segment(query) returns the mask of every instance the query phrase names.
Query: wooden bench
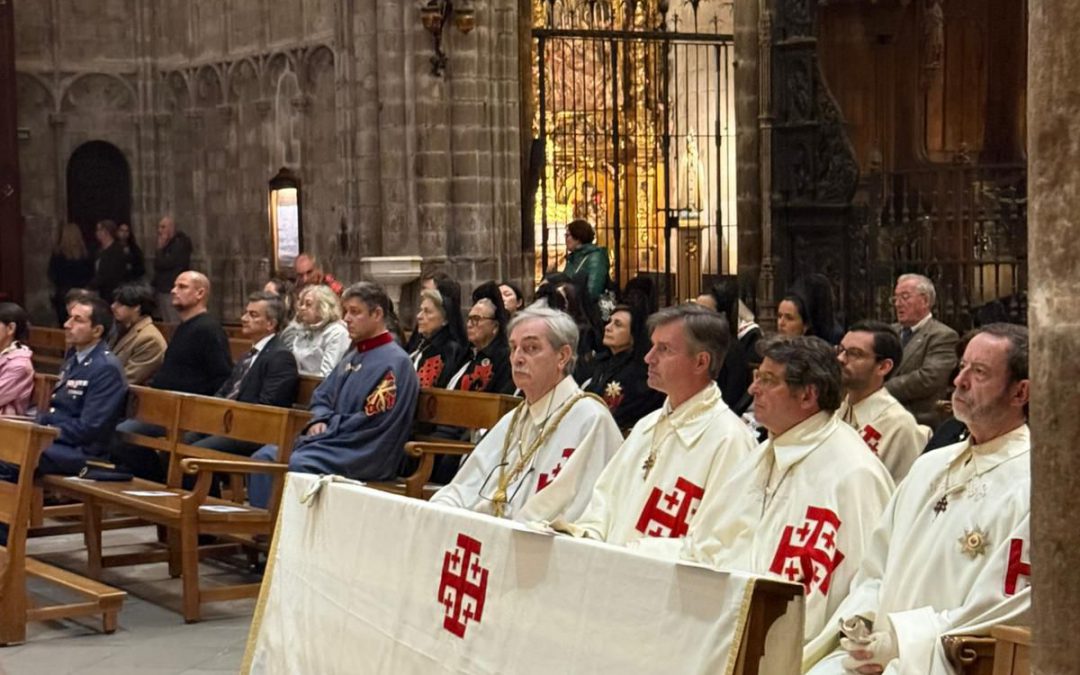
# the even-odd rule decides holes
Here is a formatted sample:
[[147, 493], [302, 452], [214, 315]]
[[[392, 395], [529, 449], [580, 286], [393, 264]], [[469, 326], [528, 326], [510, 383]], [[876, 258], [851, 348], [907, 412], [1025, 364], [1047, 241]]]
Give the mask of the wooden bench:
[[231, 358], [235, 363], [241, 359], [253, 348], [253, 342], [249, 339], [241, 337], [231, 337], [228, 339]]
[[760, 662], [765, 654], [768, 633], [773, 624], [787, 611], [789, 603], [803, 593], [801, 588], [790, 584], [768, 579], [757, 579], [754, 583], [748, 617], [743, 628], [743, 633], [733, 673], [739, 675], [773, 675], [761, 670]]
[[994, 661], [995, 641], [993, 637], [979, 636], [949, 635], [941, 637], [946, 657], [958, 674], [965, 675], [994, 675]]
[[322, 383], [323, 378], [309, 375], [300, 375], [295, 406], [301, 409], [309, 409], [315, 389]]
[[[123, 482], [98, 482], [52, 476], [43, 479], [45, 486], [83, 502], [89, 574], [96, 577], [104, 567], [167, 561], [171, 575], [183, 578], [182, 614], [187, 622], [199, 621], [202, 603], [257, 596], [259, 584], [245, 584], [201, 589], [198, 576], [199, 535], [271, 535], [274, 525], [276, 511], [293, 442], [310, 417], [307, 412], [237, 402], [223, 399], [174, 393], [133, 387], [140, 403], [135, 408], [137, 419], [167, 421], [165, 438], [125, 435], [124, 440], [169, 453], [168, 477], [165, 485], [140, 479]], [[168, 550], [105, 556], [101, 545], [102, 515], [105, 508], [133, 515], [168, 529]], [[269, 509], [259, 509], [209, 495], [214, 472], [243, 474], [270, 473], [275, 479]], [[278, 462], [263, 462], [182, 443], [186, 431], [225, 436], [254, 443], [279, 445]], [[198, 475], [191, 491], [183, 488], [184, 473]]]
[[410, 474], [392, 482], [371, 482], [370, 487], [419, 499], [427, 499], [441, 486], [429, 483], [437, 456], [465, 456], [473, 450], [475, 444], [423, 436], [424, 432], [433, 425], [453, 426], [470, 430], [487, 429], [494, 427], [501, 418], [521, 403], [521, 399], [506, 395], [459, 391], [425, 387], [420, 393], [415, 414], [415, 424], [422, 425], [420, 433], [405, 445], [404, 450], [407, 456], [419, 460], [416, 469]]
[[991, 635], [996, 640], [993, 675], [1029, 675], [1031, 671], [1031, 648], [1032, 644], [1030, 628], [1019, 626], [1003, 626], [991, 628]]
[[[34, 476], [41, 453], [57, 436], [57, 430], [26, 422], [0, 419], [0, 461], [20, 467], [19, 483], [0, 482], [0, 521], [8, 525], [9, 529], [6, 547], [0, 547], [1, 572], [0, 577], [0, 645], [18, 644], [26, 640], [26, 623], [33, 621], [46, 621], [83, 616], [101, 615], [104, 633], [112, 633], [117, 628], [117, 616], [121, 609], [126, 593], [26, 556], [26, 537], [30, 515]], [[46, 606], [30, 606], [26, 583], [27, 574], [63, 587], [83, 598], [83, 602]]]
[[59, 328], [30, 327], [27, 344], [33, 352], [32, 361], [36, 371], [55, 374], [59, 372], [65, 360], [64, 356], [67, 350], [67, 344], [64, 330]]

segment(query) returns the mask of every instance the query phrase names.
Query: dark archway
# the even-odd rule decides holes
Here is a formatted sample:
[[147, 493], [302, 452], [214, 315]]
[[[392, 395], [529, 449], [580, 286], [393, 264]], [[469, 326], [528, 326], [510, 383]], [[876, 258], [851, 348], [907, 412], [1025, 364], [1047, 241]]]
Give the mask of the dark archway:
[[94, 227], [101, 219], [111, 219], [118, 223], [131, 223], [131, 176], [129, 164], [123, 154], [115, 145], [102, 141], [91, 141], [81, 145], [72, 153], [67, 166], [67, 191], [68, 221], [79, 224], [88, 242], [93, 242]]

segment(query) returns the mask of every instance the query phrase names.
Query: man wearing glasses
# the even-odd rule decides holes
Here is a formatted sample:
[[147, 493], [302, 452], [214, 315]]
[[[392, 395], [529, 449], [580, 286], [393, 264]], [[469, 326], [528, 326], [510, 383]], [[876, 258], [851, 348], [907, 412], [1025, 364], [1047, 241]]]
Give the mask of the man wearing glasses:
[[482, 439], [450, 483], [438, 491], [430, 501], [520, 521], [549, 521], [561, 516], [569, 521], [581, 515], [598, 476], [621, 443], [621, 435], [604, 401], [581, 391], [573, 379], [578, 337], [577, 325], [567, 314], [544, 307], [530, 307], [518, 313], [509, 325], [510, 362], [514, 381], [526, 400], [506, 416]]
[[[895, 486], [883, 464], [869, 452], [858, 434], [834, 415], [841, 402], [840, 367], [833, 347], [818, 337], [772, 338], [762, 344], [763, 361], [750, 388], [757, 420], [769, 431], [768, 439], [721, 485], [708, 491], [682, 545], [682, 556], [720, 568], [769, 575], [805, 587], [805, 640], [820, 635], [845, 596], [870, 540], [870, 536]], [[830, 645], [804, 647], [804, 656], [829, 650]]]
[[885, 386], [892, 395], [913, 413], [919, 423], [935, 427], [941, 420], [935, 404], [944, 396], [957, 361], [956, 349], [960, 338], [954, 330], [933, 318], [931, 311], [936, 299], [935, 287], [927, 277], [916, 274], [904, 274], [898, 278], [893, 297], [893, 303], [898, 322], [894, 327], [899, 331], [903, 353], [903, 359]]
[[693, 304], [663, 309], [649, 319], [652, 346], [644, 360], [648, 367], [648, 386], [667, 395], [663, 407], [640, 419], [615, 458], [601, 476], [585, 513], [575, 524], [552, 524], [573, 534], [622, 545], [648, 538], [678, 540], [686, 533], [706, 492], [722, 482], [755, 448], [754, 436], [725, 403], [715, 381], [732, 338], [723, 316]]
[[883, 385], [889, 376], [902, 363], [902, 350], [898, 336], [887, 324], [874, 321], [864, 321], [854, 325], [843, 338], [837, 350], [837, 358], [841, 366], [841, 380], [846, 395], [837, 415], [858, 432], [869, 447], [885, 465], [896, 483], [901, 481], [928, 441], [928, 428], [920, 426], [915, 419], [889, 392]]
[[941, 638], [946, 635], [986, 635], [998, 624], [1026, 625], [1031, 619], [1031, 434], [1025, 419], [1031, 386], [1028, 370], [1029, 335], [1024, 326], [990, 323], [968, 339], [951, 399], [956, 417], [970, 428], [970, 438], [919, 457], [887, 506], [848, 595], [824, 630], [823, 645], [835, 649], [811, 670], [809, 675], [844, 675], [852, 673], [951, 675], [956, 672], [947, 657]]

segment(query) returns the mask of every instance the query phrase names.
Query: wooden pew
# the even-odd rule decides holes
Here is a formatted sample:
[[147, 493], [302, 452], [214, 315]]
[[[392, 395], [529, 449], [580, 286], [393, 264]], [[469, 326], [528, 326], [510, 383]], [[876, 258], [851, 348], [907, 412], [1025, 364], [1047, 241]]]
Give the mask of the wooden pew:
[[948, 635], [941, 638], [947, 658], [958, 674], [965, 675], [994, 675], [994, 663], [995, 641], [993, 637], [979, 636]]
[[789, 603], [801, 594], [801, 589], [793, 585], [767, 579], [757, 579], [752, 593], [749, 615], [743, 629], [743, 634], [733, 673], [740, 675], [773, 675], [760, 670], [760, 662], [765, 653], [767, 635], [773, 624], [786, 612]]
[[[127, 432], [117, 432], [117, 436], [124, 442], [160, 451], [171, 452], [177, 440], [176, 428], [179, 412], [179, 395], [172, 392], [157, 390], [143, 386], [132, 386], [129, 390], [126, 418], [162, 427], [166, 435], [159, 437]], [[41, 537], [84, 532], [84, 505], [80, 503], [55, 506], [44, 506], [44, 491], [39, 487], [36, 492], [32, 513], [30, 536]], [[143, 520], [136, 518], [118, 518], [102, 522], [102, 529], [119, 529], [147, 524]], [[67, 523], [46, 525], [44, 520], [57, 518], [78, 518]], [[44, 405], [48, 405], [48, 395], [45, 394]], [[55, 383], [55, 376], [44, 376], [51, 379]], [[60, 493], [68, 498], [72, 495]]]
[[997, 626], [991, 629], [991, 635], [996, 640], [993, 675], [1029, 675], [1031, 671], [1031, 648], [1032, 644], [1030, 628], [1019, 626]]
[[234, 363], [242, 359], [253, 347], [253, 342], [249, 339], [241, 337], [237, 338], [229, 337], [229, 344], [230, 354]]
[[[42, 480], [46, 486], [84, 501], [89, 574], [96, 576], [106, 567], [168, 560], [171, 575], [183, 577], [183, 615], [187, 623], [200, 620], [202, 603], [257, 596], [258, 583], [201, 589], [198, 576], [199, 534], [271, 535], [293, 441], [310, 417], [308, 412], [242, 403], [223, 399], [148, 390], [155, 396], [176, 399], [170, 407], [161, 405], [162, 415], [172, 411], [173, 419], [165, 439], [141, 439], [139, 443], [169, 452], [168, 478], [165, 485], [139, 479], [123, 482], [95, 482], [50, 476]], [[103, 556], [101, 541], [102, 513], [105, 507], [140, 517], [169, 529], [169, 551]], [[270, 473], [275, 477], [270, 509], [260, 509], [209, 496], [213, 472], [245, 474]], [[278, 462], [262, 462], [182, 443], [183, 433], [190, 431], [264, 444], [275, 444], [279, 446]], [[193, 490], [183, 489], [183, 473], [198, 474]], [[140, 392], [143, 402], [152, 400], [144, 390]]]
[[308, 375], [300, 375], [299, 382], [295, 407], [302, 409], [309, 409], [312, 397], [316, 388], [322, 383], [323, 379], [320, 377]]
[[33, 362], [36, 371], [53, 374], [58, 373], [63, 364], [67, 346], [64, 329], [59, 328], [30, 327], [27, 344], [33, 352]]
[[[18, 644], [26, 640], [26, 624], [31, 621], [44, 621], [83, 616], [101, 615], [104, 633], [113, 633], [117, 626], [117, 617], [127, 594], [103, 584], [57, 568], [26, 556], [26, 538], [33, 488], [33, 478], [41, 453], [59, 433], [54, 429], [19, 421], [0, 419], [0, 460], [20, 467], [19, 483], [0, 482], [0, 520], [9, 526], [7, 546], [0, 549], [0, 616], [0, 645]], [[61, 586], [83, 597], [83, 602], [48, 606], [31, 606], [26, 587], [27, 574]]]
[[[420, 391], [414, 422], [421, 425], [448, 425], [472, 430], [492, 428], [505, 415], [521, 403], [521, 399], [505, 395], [458, 391], [434, 388], [425, 388]], [[410, 474], [392, 482], [370, 482], [370, 487], [415, 498], [428, 499], [440, 486], [429, 483], [436, 457], [441, 455], [466, 456], [475, 446], [471, 443], [426, 437], [417, 434], [404, 447], [406, 455], [418, 459], [417, 468]]]

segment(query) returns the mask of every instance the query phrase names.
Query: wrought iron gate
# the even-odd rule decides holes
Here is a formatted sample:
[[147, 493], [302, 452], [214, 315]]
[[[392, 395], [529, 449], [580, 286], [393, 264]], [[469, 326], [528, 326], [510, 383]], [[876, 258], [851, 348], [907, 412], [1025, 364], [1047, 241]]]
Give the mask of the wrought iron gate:
[[[612, 257], [612, 277], [621, 286], [638, 274], [651, 276], [668, 304], [696, 296], [712, 276], [733, 273], [736, 268], [735, 134], [732, 35], [698, 32], [697, 3], [686, 3], [687, 17], [667, 16], [666, 3], [606, 2], [599, 0], [537, 0], [543, 19], [534, 31], [535, 135], [542, 143], [546, 160], [535, 201], [536, 276], [562, 267], [565, 256], [565, 224], [581, 217], [595, 226], [598, 245], [607, 247]], [[694, 32], [680, 32], [679, 21], [691, 27]], [[709, 23], [718, 30], [722, 23], [715, 15]]]

